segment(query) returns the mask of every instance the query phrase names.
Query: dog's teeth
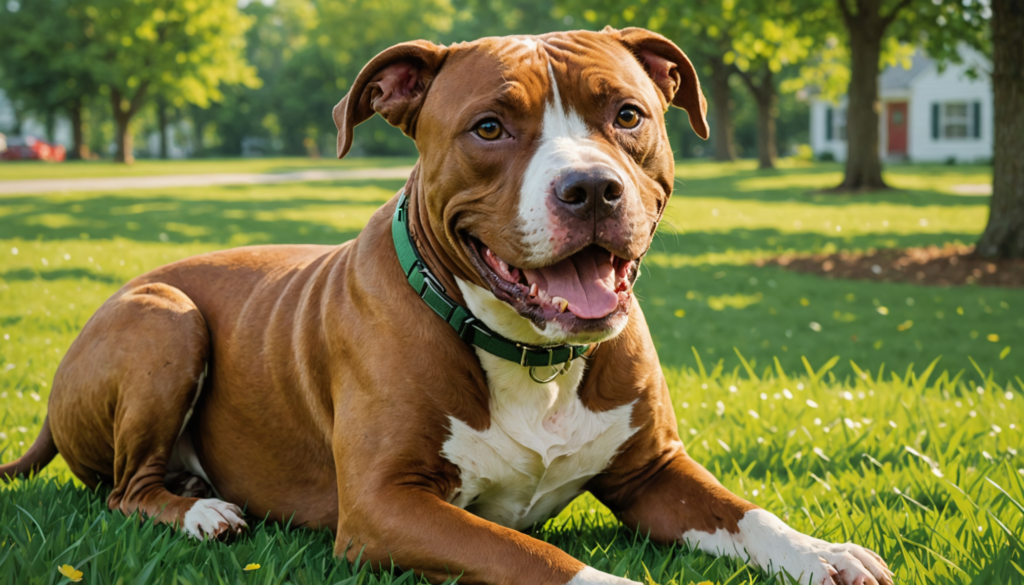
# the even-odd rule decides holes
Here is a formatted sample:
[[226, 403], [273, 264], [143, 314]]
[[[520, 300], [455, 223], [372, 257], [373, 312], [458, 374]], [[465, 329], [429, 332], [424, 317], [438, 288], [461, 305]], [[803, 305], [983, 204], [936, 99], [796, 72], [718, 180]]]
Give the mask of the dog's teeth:
[[538, 294], [539, 290], [539, 286], [535, 283], [530, 285], [529, 294], [530, 298], [536, 298]]
[[569, 301], [563, 298], [559, 297], [553, 297], [552, 302], [558, 309], [560, 313], [564, 313], [567, 308], [569, 304]]

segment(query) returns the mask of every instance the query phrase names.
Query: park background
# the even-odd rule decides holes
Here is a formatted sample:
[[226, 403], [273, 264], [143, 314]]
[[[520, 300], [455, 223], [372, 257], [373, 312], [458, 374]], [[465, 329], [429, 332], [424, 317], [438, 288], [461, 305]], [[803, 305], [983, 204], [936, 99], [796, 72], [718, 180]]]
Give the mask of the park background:
[[[1024, 437], [1024, 294], [1024, 181], [1021, 114], [1010, 114], [999, 88], [1024, 77], [1021, 33], [1001, 60], [992, 36], [1001, 21], [1012, 29], [1013, 1], [873, 0], [695, 0], [691, 2], [470, 0], [376, 1], [282, 0], [236, 4], [235, 0], [10, 0], [0, 7], [0, 83], [12, 116], [0, 130], [13, 137], [32, 129], [50, 140], [63, 128], [73, 137], [67, 164], [0, 162], [0, 457], [5, 463], [25, 452], [42, 423], [50, 381], [62, 355], [97, 307], [132, 276], [182, 257], [234, 246], [270, 243], [339, 243], [356, 236], [372, 212], [402, 187], [400, 176], [415, 160], [415, 144], [377, 116], [356, 129], [353, 156], [335, 161], [332, 111], [366, 60], [393, 43], [421, 37], [446, 44], [491, 35], [632, 26], [650, 27], [676, 41], [695, 63], [708, 97], [711, 141], [694, 137], [681, 110], [667, 112], [668, 131], [678, 158], [676, 190], [636, 288], [669, 382], [686, 448], [731, 489], [820, 538], [855, 541], [882, 553], [902, 583], [1021, 583], [1024, 579]], [[0, 488], [0, 583], [67, 583], [56, 568], [66, 563], [83, 571], [85, 582], [162, 583], [414, 583], [415, 575], [398, 571], [376, 574], [333, 558], [330, 534], [259, 524], [235, 543], [192, 543], [172, 531], [105, 511], [104, 496], [82, 489], [59, 459], [38, 477]], [[908, 67], [914, 53], [954, 67], [967, 46], [995, 62], [972, 73], [992, 78], [996, 98], [995, 160], [932, 164], [881, 160], [878, 151], [877, 75], [884, 66]], [[734, 560], [716, 559], [682, 546], [661, 548], [625, 531], [600, 503], [585, 495], [533, 533], [600, 569], [653, 583], [770, 583], [771, 578]], [[834, 163], [807, 148], [809, 97], [836, 101], [848, 93], [849, 161]], [[161, 186], [183, 176], [208, 176], [209, 184], [186, 187]], [[248, 179], [216, 183], [224, 174], [244, 174]], [[149, 177], [150, 185], [116, 182]]]

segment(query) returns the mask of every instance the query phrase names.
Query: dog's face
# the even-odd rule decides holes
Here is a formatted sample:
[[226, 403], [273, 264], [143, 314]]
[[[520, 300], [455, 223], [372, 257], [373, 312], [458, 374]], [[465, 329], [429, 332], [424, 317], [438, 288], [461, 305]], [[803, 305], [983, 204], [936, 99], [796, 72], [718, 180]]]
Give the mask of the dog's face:
[[677, 47], [659, 35], [640, 29], [602, 31], [558, 33], [536, 37], [489, 38], [445, 48], [422, 42], [401, 44], [378, 56], [364, 69], [350, 93], [335, 110], [341, 156], [348, 147], [353, 125], [376, 111], [415, 138], [421, 155], [418, 189], [424, 197], [430, 228], [447, 255], [473, 312], [506, 312], [501, 332], [529, 343], [594, 342], [614, 336], [625, 327], [640, 259], [647, 250], [672, 190], [674, 163], [662, 116], [670, 103], [687, 108], [695, 132], [706, 138], [705, 103], [691, 64]]

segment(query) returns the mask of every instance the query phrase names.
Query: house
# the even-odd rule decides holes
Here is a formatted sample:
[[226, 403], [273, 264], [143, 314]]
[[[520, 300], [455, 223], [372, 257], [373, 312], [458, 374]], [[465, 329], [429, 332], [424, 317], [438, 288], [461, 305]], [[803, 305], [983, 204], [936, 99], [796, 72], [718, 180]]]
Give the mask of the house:
[[[993, 101], [990, 76], [991, 64], [984, 56], [965, 47], [961, 53], [963, 64], [950, 64], [941, 71], [935, 61], [919, 52], [912, 57], [909, 70], [899, 65], [887, 68], [879, 77], [880, 112], [880, 153], [883, 159], [940, 162], [973, 162], [990, 160], [993, 152]], [[846, 160], [846, 100], [845, 96], [836, 103], [812, 98], [810, 106], [810, 139], [815, 155], [820, 158], [829, 154], [837, 160]]]

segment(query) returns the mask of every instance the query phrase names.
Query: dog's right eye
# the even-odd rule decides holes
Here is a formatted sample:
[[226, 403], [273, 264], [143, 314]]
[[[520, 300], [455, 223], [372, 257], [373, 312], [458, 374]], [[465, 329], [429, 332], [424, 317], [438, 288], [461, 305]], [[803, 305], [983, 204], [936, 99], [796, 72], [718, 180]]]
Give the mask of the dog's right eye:
[[493, 119], [485, 119], [477, 124], [474, 129], [474, 132], [480, 137], [485, 140], [492, 141], [501, 137], [503, 133], [503, 128], [497, 120]]

